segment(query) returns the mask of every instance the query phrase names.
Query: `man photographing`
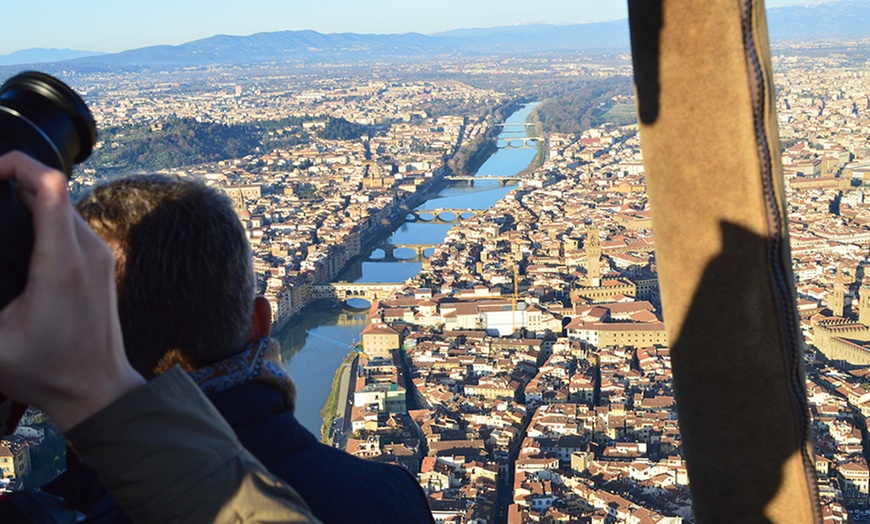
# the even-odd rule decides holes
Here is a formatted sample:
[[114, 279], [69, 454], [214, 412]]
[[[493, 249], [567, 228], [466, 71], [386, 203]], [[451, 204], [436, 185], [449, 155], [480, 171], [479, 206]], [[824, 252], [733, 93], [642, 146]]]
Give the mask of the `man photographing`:
[[[296, 389], [280, 365], [277, 342], [269, 339], [272, 309], [264, 298], [254, 296], [254, 276], [250, 249], [244, 230], [227, 196], [194, 180], [154, 175], [121, 179], [97, 188], [76, 205], [86, 222], [108, 243], [115, 255], [119, 314], [126, 352], [134, 368], [149, 380], [178, 365], [187, 370], [233, 429], [243, 445], [275, 475], [298, 490], [316, 517], [325, 522], [388, 523], [433, 522], [426, 498], [413, 476], [403, 468], [362, 460], [318, 442], [293, 416]], [[47, 488], [87, 514], [99, 510], [103, 522], [122, 522], [127, 519], [120, 511], [107, 518], [105, 499], [91, 507], [76, 496], [82, 478], [75, 467]]]
[[[18, 402], [32, 404], [45, 411], [73, 443], [82, 459], [94, 468], [121, 505], [137, 522], [314, 522], [298, 495], [265, 472], [262, 466], [240, 445], [220, 417], [184, 374], [174, 370], [147, 385], [126, 359], [117, 311], [114, 284], [114, 259], [110, 250], [75, 214], [70, 204], [64, 175], [17, 151], [0, 156], [0, 181], [18, 181], [19, 195], [32, 212], [35, 241], [23, 292], [0, 310], [0, 390]], [[173, 446], [166, 445], [167, 437], [175, 441]]]

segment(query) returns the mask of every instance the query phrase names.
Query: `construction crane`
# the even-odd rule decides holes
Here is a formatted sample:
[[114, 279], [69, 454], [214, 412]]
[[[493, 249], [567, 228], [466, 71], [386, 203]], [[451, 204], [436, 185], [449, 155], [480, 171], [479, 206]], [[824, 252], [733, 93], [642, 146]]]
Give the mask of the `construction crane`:
[[512, 328], [511, 335], [513, 336], [516, 330], [516, 316], [515, 318], [518, 295], [518, 271], [516, 263], [512, 263], [513, 281], [513, 291], [511, 299], [511, 308]]

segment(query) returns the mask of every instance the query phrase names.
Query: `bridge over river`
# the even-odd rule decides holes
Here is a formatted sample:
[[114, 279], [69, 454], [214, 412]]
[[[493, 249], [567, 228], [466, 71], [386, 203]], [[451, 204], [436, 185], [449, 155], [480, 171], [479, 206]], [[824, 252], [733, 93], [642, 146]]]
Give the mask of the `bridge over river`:
[[495, 127], [500, 127], [505, 134], [501, 134], [498, 139], [498, 149], [514, 149], [537, 148], [540, 140], [536, 136], [510, 136], [509, 133], [520, 133], [527, 135], [529, 127], [535, 127], [535, 124], [530, 122], [507, 122], [499, 124], [495, 124]]
[[426, 223], [455, 223], [462, 220], [471, 218], [481, 210], [466, 209], [436, 208], [434, 209], [422, 209], [409, 211], [406, 217], [407, 222], [414, 222], [418, 221]]
[[394, 283], [365, 283], [343, 282], [332, 282], [316, 284], [312, 287], [312, 298], [317, 299], [329, 299], [337, 301], [345, 301], [354, 298], [361, 298], [373, 303], [380, 300], [389, 298], [392, 294], [404, 287], [404, 282]]
[[487, 175], [469, 175], [465, 176], [457, 175], [444, 176], [444, 180], [449, 181], [465, 181], [471, 186], [473, 186], [475, 181], [493, 180], [499, 182], [500, 185], [504, 186], [511, 182], [519, 182], [524, 178], [520, 176], [509, 176]]
[[512, 128], [519, 128], [524, 131], [530, 126], [534, 127], [536, 125], [531, 122], [505, 122], [503, 123], [494, 124], [495, 127], [500, 127], [506, 130], [506, 131]]
[[535, 149], [538, 147], [539, 139], [532, 137], [509, 137], [505, 138], [499, 138], [498, 143], [503, 145], [498, 145], [498, 149], [516, 149], [531, 148]]
[[[404, 260], [403, 258], [395, 256], [394, 251], [397, 249], [409, 249], [414, 250], [417, 259], [421, 260], [426, 258], [425, 251], [429, 249], [433, 249], [439, 246], [439, 244], [398, 244], [385, 243], [374, 246], [374, 249], [379, 249], [384, 251], [384, 259], [387, 260], [391, 259], [396, 260]], [[369, 260], [380, 260], [382, 259], [377, 259], [369, 258]]]

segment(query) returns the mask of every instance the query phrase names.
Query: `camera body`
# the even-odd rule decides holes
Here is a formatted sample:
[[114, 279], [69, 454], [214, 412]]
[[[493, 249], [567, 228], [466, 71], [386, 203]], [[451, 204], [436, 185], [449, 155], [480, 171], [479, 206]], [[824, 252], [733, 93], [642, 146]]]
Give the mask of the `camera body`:
[[[75, 164], [82, 162], [88, 157], [96, 141], [97, 133], [93, 116], [82, 99], [63, 83], [55, 78], [39, 72], [25, 72], [11, 78], [0, 87], [0, 155], [13, 150], [22, 151], [50, 167], [62, 171], [69, 177]], [[33, 228], [31, 215], [18, 199], [14, 182], [0, 182], [0, 310], [22, 292], [25, 283], [33, 245]]]

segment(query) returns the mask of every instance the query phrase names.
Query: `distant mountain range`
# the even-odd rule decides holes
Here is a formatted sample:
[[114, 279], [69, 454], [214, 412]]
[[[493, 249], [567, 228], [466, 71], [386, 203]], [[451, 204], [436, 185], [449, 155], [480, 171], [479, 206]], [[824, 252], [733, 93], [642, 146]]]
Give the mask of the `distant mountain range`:
[[99, 52], [75, 50], [69, 49], [41, 48], [33, 48], [31, 49], [17, 51], [7, 55], [0, 55], [0, 65], [30, 64], [35, 63], [55, 62], [84, 57], [92, 57], [105, 54]]
[[[313, 31], [289, 31], [262, 33], [246, 36], [219, 35], [175, 46], [164, 45], [147, 47], [111, 54], [102, 54], [84, 51], [41, 49], [26, 50], [0, 57], [0, 65], [62, 62], [65, 68], [99, 69], [104, 68], [165, 68], [188, 67], [213, 63], [244, 64], [285, 60], [320, 60], [332, 58], [345, 59], [362, 57], [374, 59], [397, 58], [419, 58], [442, 55], [468, 55], [502, 53], [520, 54], [536, 52], [599, 49], [628, 49], [629, 40], [627, 20], [570, 25], [524, 25], [477, 29], [463, 29], [428, 35], [416, 33], [380, 35], [346, 33], [324, 34]], [[768, 17], [771, 39], [775, 41], [870, 37], [870, 0], [840, 0], [826, 3], [768, 9]]]
[[439, 33], [432, 36], [449, 43], [455, 48], [466, 52], [483, 53], [557, 51], [561, 50], [623, 48], [628, 49], [629, 43], [628, 24], [627, 20], [584, 24], [562, 25], [542, 24], [507, 26], [482, 29], [462, 29]]
[[164, 45], [141, 48], [93, 58], [83, 58], [67, 61], [68, 64], [93, 65], [99, 64], [120, 67], [132, 65], [154, 67], [168, 66], [185, 67], [215, 63], [237, 64], [271, 62], [281, 60], [301, 60], [322, 59], [326, 57], [348, 57], [362, 54], [379, 57], [410, 57], [455, 52], [443, 39], [416, 33], [380, 35], [371, 35], [350, 33], [322, 34], [315, 31], [307, 30], [260, 33], [248, 36], [219, 35], [175, 46]]
[[861, 38], [870, 37], [870, 0], [841, 0], [835, 1], [809, 4], [804, 6], [793, 6], [768, 10], [768, 21], [771, 41], [794, 40], [814, 40], [832, 38]]

